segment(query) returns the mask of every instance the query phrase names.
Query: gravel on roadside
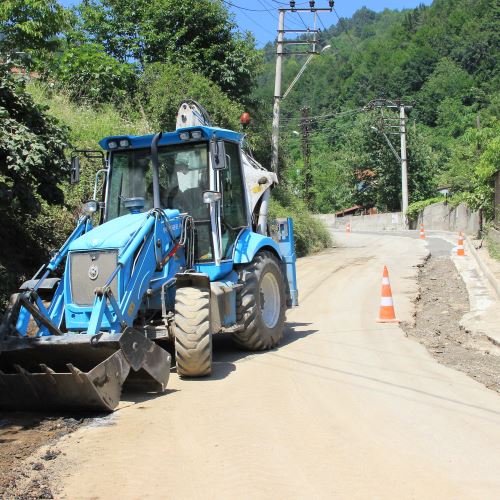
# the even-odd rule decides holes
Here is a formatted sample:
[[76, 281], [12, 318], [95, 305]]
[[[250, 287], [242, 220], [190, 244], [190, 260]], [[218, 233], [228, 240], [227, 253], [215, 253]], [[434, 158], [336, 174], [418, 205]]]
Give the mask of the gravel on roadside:
[[469, 311], [469, 305], [467, 289], [462, 279], [449, 256], [435, 257], [431, 256], [420, 269], [418, 277], [419, 291], [416, 300], [416, 308], [414, 326], [407, 323], [402, 325], [407, 335], [416, 339], [426, 347], [433, 357], [443, 364], [450, 367], [461, 371], [493, 390], [500, 392], [500, 362], [499, 349], [495, 346], [484, 336], [476, 336], [465, 330], [459, 324], [460, 318]]

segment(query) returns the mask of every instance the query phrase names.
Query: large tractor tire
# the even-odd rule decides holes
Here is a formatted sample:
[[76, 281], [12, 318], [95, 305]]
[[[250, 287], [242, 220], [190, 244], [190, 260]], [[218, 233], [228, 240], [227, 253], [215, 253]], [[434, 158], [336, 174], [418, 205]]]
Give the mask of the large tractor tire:
[[210, 295], [208, 290], [191, 287], [184, 287], [176, 290], [175, 309], [175, 355], [178, 374], [182, 377], [198, 377], [210, 375], [212, 363], [212, 341], [210, 327]]
[[286, 292], [285, 277], [277, 257], [269, 251], [263, 251], [258, 253], [250, 264], [239, 267], [239, 280], [243, 285], [237, 296], [237, 321], [244, 327], [239, 331], [232, 334], [236, 343], [245, 349], [253, 351], [267, 350], [277, 345], [283, 336], [286, 307]]

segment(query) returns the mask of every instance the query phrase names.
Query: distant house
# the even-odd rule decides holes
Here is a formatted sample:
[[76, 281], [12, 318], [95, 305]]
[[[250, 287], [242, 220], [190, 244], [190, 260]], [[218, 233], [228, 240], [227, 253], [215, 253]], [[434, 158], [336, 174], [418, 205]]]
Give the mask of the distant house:
[[335, 217], [341, 217], [351, 215], [372, 215], [377, 213], [377, 209], [374, 207], [367, 208], [360, 205], [357, 205], [341, 210], [335, 213]]

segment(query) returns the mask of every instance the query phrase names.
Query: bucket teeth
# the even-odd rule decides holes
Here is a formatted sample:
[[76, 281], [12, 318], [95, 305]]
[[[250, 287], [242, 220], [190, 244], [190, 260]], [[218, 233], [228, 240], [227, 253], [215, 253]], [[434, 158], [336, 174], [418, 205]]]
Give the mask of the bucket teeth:
[[56, 372], [50, 368], [46, 365], [42, 363], [40, 365], [41, 371], [51, 380], [52, 384], [57, 384], [57, 382], [54, 376]]
[[78, 384], [84, 383], [84, 379], [85, 375], [82, 371], [77, 368], [72, 364], [71, 363], [67, 363], [66, 365], [68, 369], [75, 378]]
[[76, 334], [66, 334], [61, 338], [16, 338], [0, 342], [0, 410], [76, 410], [113, 411], [119, 403], [122, 389], [125, 380], [132, 386], [148, 390], [161, 391], [165, 390], [170, 370], [170, 358], [169, 353], [146, 338], [142, 332], [131, 329], [111, 340], [100, 341], [97, 346], [92, 345], [86, 335]]
[[21, 375], [28, 376], [30, 375], [30, 372], [29, 372], [22, 367], [18, 364], [14, 364], [14, 367], [17, 372]]
[[55, 371], [50, 368], [46, 365], [41, 363], [40, 366], [40, 367], [44, 373], [48, 375], [52, 375], [55, 374]]

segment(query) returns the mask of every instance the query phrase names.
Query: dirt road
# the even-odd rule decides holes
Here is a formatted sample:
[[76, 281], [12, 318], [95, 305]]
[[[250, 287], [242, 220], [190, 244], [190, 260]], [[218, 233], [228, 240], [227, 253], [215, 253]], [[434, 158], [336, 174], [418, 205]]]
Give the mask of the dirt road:
[[300, 307], [288, 313], [288, 329], [284, 346], [270, 352], [250, 356], [235, 350], [226, 337], [215, 338], [215, 374], [208, 380], [181, 381], [172, 373], [169, 394], [149, 400], [125, 401], [107, 425], [81, 429], [63, 439], [52, 473], [61, 498], [161, 498], [178, 499], [265, 498], [500, 498], [500, 396], [461, 373], [436, 363], [422, 346], [405, 335], [398, 325], [376, 324], [382, 266], [388, 264], [398, 317], [409, 321], [413, 311], [411, 300], [416, 292], [416, 266], [427, 253], [423, 242], [405, 237], [355, 234], [339, 236], [342, 247], [299, 261]]

